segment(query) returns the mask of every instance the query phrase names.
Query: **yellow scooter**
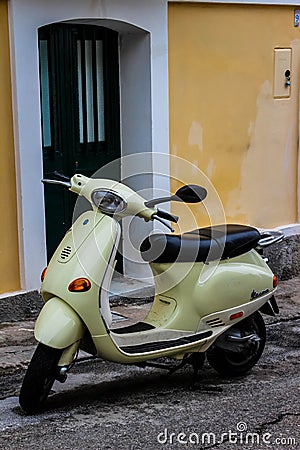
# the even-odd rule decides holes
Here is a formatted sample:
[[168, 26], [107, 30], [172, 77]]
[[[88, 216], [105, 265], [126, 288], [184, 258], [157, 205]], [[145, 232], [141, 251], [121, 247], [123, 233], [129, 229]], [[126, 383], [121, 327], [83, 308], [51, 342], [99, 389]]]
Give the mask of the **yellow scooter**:
[[112, 180], [88, 178], [77, 173], [71, 179], [47, 180], [42, 182], [61, 185], [89, 201], [93, 209], [82, 213], [60, 243], [44, 273], [41, 291], [45, 303], [35, 324], [35, 338], [39, 343], [26, 372], [21, 389], [19, 399], [21, 407], [29, 414], [41, 410], [55, 380], [64, 381], [76, 358], [79, 349], [106, 360], [119, 363], [164, 366], [152, 361], [162, 357], [169, 357], [180, 362], [179, 366], [169, 366], [170, 373], [188, 362], [193, 365], [195, 375], [203, 363], [206, 354], [209, 364], [223, 375], [240, 375], [250, 370], [259, 359], [263, 351], [266, 337], [264, 321], [259, 311], [273, 315], [279, 311], [274, 297], [277, 280], [263, 258], [256, 250], [283, 238], [280, 233], [263, 235], [255, 228], [236, 224], [206, 227], [181, 234], [161, 233], [152, 234], [143, 241], [140, 249], [143, 260], [149, 262], [155, 282], [156, 292], [151, 309], [144, 320], [133, 325], [112, 329], [112, 316], [108, 295], [120, 234], [119, 220], [127, 216], [138, 216], [146, 221], [158, 220], [174, 232], [169, 222], [178, 222], [178, 217], [157, 208], [158, 204], [168, 201], [195, 203], [203, 201], [207, 194], [205, 188], [194, 185], [183, 186], [174, 195], [147, 201], [126, 185]]

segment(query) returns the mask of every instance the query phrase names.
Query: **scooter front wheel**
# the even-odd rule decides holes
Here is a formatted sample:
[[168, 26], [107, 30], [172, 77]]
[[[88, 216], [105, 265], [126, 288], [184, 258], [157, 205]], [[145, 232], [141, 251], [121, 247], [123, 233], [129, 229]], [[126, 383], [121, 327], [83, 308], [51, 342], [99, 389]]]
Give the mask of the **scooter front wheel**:
[[25, 412], [29, 414], [33, 414], [41, 410], [47, 398], [55, 380], [57, 373], [57, 365], [62, 354], [63, 350], [51, 348], [41, 343], [39, 343], [33, 355], [26, 372], [20, 392], [19, 399], [20, 405]]
[[[225, 376], [237, 376], [242, 375], [249, 371], [257, 362], [261, 356], [266, 342], [266, 330], [264, 320], [259, 312], [255, 312], [250, 316], [236, 324], [219, 337], [212, 346], [207, 350], [207, 359], [209, 363], [216, 371]], [[236, 342], [233, 338], [237, 337]], [[247, 341], [247, 335], [249, 338]]]

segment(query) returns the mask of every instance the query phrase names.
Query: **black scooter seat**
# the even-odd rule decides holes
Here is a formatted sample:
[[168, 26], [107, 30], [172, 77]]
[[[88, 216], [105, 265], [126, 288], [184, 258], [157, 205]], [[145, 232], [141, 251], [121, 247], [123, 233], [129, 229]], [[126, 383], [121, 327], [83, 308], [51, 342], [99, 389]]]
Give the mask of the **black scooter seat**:
[[220, 225], [202, 228], [187, 232], [181, 235], [160, 233], [151, 235], [142, 242], [140, 250], [144, 261], [158, 263], [187, 262], [207, 262], [220, 259], [232, 258], [245, 253], [256, 247], [261, 236], [258, 230], [252, 227], [234, 224]]

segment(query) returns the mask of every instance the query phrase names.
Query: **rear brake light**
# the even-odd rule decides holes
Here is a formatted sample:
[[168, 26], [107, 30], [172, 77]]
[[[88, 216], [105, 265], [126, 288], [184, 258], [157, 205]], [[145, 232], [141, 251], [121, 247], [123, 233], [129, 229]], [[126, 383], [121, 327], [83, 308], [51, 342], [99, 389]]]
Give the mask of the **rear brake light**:
[[276, 275], [274, 275], [273, 278], [273, 288], [277, 287], [278, 285], [278, 280]]

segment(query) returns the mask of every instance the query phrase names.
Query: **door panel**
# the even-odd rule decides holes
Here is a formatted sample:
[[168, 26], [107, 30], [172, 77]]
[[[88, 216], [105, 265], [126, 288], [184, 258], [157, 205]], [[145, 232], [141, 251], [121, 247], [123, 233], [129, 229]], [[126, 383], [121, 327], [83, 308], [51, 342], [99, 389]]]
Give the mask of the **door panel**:
[[[52, 178], [57, 170], [71, 177], [75, 172], [90, 176], [107, 163], [120, 157], [120, 123], [118, 63], [118, 36], [116, 32], [96, 26], [82, 25], [56, 24], [43, 27], [39, 31], [40, 76], [44, 178]], [[47, 185], [45, 189], [46, 229], [48, 259], [50, 258], [58, 243], [71, 224], [73, 209], [77, 196], [60, 188]]]

